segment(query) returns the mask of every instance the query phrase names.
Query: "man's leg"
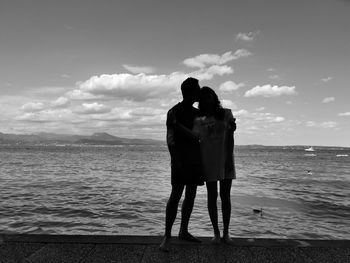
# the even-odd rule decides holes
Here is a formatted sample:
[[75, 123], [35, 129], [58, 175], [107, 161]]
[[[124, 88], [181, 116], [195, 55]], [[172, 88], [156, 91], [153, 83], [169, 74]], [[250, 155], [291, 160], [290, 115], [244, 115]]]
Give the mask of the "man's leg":
[[172, 188], [171, 194], [167, 203], [166, 209], [165, 230], [165, 234], [162, 242], [160, 245], [160, 249], [164, 251], [168, 251], [169, 249], [169, 244], [171, 236], [171, 230], [177, 214], [178, 205], [182, 195], [184, 187], [184, 185], [173, 185]]
[[179, 238], [183, 240], [194, 242], [201, 242], [200, 240], [191, 235], [188, 231], [188, 226], [190, 218], [193, 208], [196, 195], [197, 187], [196, 185], [188, 185], [186, 186], [185, 197], [182, 206], [182, 215], [180, 229], [179, 234]]

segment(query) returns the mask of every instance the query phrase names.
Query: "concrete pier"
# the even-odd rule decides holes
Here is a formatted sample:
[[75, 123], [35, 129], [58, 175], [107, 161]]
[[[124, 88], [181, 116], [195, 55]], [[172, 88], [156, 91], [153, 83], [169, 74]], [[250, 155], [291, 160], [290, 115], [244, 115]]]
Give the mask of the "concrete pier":
[[145, 263], [153, 262], [262, 262], [328, 262], [350, 263], [350, 240], [319, 240], [275, 239], [258, 239], [234, 238], [235, 245], [224, 245], [226, 244], [212, 245], [209, 237], [201, 237], [202, 243], [198, 244], [190, 243], [173, 238], [170, 252], [161, 252], [158, 248], [162, 238], [155, 236], [83, 236], [61, 235], [0, 235], [0, 263], [11, 262], [36, 263], [41, 262], [45, 263], [58, 262], [63, 263], [114, 262], [129, 262], [134, 263], [141, 262]]

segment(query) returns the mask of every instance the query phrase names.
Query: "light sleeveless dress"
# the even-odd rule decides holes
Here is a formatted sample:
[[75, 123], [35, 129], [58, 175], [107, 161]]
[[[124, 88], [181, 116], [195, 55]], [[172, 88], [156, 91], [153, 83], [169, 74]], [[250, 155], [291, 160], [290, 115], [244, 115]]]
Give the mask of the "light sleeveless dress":
[[224, 109], [225, 114], [223, 120], [219, 120], [214, 117], [197, 117], [194, 121], [193, 132], [199, 134], [201, 139], [200, 148], [203, 177], [205, 182], [211, 182], [226, 179], [235, 179], [236, 176], [234, 160], [234, 156], [229, 154], [229, 145], [234, 143], [229, 137], [231, 133], [229, 131], [234, 123], [234, 119], [231, 110], [227, 109]]

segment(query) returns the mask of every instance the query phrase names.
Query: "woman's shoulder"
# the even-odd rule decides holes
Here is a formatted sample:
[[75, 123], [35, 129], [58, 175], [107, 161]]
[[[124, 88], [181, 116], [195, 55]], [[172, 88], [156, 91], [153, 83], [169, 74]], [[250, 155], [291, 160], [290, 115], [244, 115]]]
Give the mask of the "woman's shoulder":
[[224, 112], [224, 118], [229, 121], [234, 119], [232, 112], [232, 110], [227, 108], [223, 108]]
[[233, 115], [232, 112], [232, 110], [228, 108], [223, 108], [223, 110], [225, 114], [225, 116], [229, 115]]

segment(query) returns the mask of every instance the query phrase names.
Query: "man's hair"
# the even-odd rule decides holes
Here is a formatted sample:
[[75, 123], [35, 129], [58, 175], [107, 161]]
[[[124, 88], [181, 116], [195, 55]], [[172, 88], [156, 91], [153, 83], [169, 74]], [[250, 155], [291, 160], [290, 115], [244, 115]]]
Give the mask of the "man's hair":
[[192, 94], [194, 87], [195, 87], [199, 86], [199, 82], [198, 79], [192, 78], [193, 77], [188, 77], [186, 80], [185, 79], [181, 85], [181, 89], [183, 97], [184, 98], [188, 96], [190, 94]]

